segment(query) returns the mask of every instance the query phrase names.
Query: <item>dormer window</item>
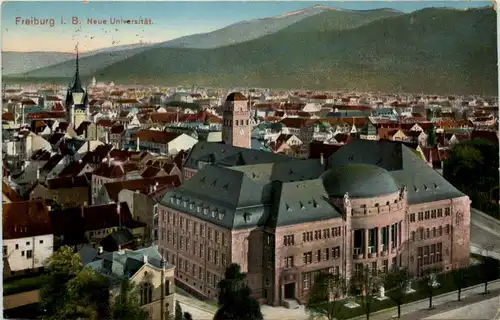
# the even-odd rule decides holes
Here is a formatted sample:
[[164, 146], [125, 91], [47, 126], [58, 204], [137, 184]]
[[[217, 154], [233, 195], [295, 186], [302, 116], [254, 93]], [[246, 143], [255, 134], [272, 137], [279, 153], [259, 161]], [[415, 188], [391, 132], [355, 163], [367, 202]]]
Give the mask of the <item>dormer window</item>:
[[192, 211], [194, 208], [194, 203], [190, 203], [189, 207]]
[[247, 212], [245, 212], [243, 216], [245, 221], [245, 222], [249, 223], [247, 222], [251, 222], [251, 214]]
[[186, 207], [187, 207], [188, 201], [186, 200], [183, 201], [183, 206]]
[[177, 199], [176, 200], [176, 204], [179, 205], [180, 205], [181, 201], [181, 199], [179, 198]]
[[199, 205], [197, 205], [197, 212], [200, 213], [201, 211], [201, 206]]
[[204, 208], [203, 212], [206, 216], [208, 214], [209, 208]]
[[172, 196], [170, 198], [172, 204], [174, 204], [175, 200], [175, 198], [176, 197]]
[[212, 210], [212, 218], [215, 218], [217, 214], [217, 210]]
[[218, 219], [221, 220], [224, 218], [225, 214], [223, 213], [219, 213], [218, 215]]

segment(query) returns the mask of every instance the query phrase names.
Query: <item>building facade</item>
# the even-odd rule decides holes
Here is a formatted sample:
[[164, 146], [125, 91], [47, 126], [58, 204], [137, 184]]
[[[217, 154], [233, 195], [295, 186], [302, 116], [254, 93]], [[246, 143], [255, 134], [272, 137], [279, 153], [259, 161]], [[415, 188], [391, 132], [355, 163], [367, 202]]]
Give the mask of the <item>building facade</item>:
[[413, 150], [398, 142], [355, 139], [342, 147], [329, 157], [327, 168], [322, 159], [303, 160], [218, 144], [200, 143], [194, 146], [184, 165], [184, 185], [169, 191], [155, 209], [159, 237], [157, 243], [167, 261], [177, 266], [175, 280], [187, 290], [201, 297], [212, 298], [217, 297], [217, 283], [222, 279], [226, 267], [231, 263], [238, 263], [246, 274], [254, 295], [262, 302], [276, 306], [295, 299], [302, 303], [306, 302], [316, 274], [320, 272], [339, 273], [349, 278], [353, 271], [364, 266], [385, 272], [394, 266], [407, 266], [414, 276], [419, 276], [425, 267], [432, 266], [448, 270], [468, 263], [469, 247], [470, 200], [425, 163]]
[[250, 106], [247, 98], [240, 93], [239, 92], [229, 94], [224, 104], [222, 134], [223, 143], [238, 147], [245, 148], [250, 148], [251, 142]]

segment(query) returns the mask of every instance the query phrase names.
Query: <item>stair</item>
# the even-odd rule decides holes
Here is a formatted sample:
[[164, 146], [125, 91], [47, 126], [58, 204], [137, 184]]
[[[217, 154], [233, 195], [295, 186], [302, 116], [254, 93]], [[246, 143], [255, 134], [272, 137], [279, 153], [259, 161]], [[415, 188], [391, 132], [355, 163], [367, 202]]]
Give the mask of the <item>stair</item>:
[[290, 309], [298, 309], [299, 307], [299, 305], [296, 300], [291, 299], [287, 299], [283, 301], [283, 303], [284, 307]]

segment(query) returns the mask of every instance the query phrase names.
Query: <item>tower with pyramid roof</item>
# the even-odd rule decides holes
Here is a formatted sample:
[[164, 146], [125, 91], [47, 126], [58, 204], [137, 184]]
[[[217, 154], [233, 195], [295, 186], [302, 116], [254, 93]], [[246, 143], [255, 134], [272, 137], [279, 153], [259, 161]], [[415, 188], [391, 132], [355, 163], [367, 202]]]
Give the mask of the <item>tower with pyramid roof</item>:
[[76, 59], [76, 67], [75, 74], [73, 78], [72, 82], [68, 87], [65, 102], [65, 109], [66, 113], [67, 121], [75, 130], [80, 124], [80, 123], [89, 118], [89, 108], [87, 92], [83, 89], [81, 80], [79, 72], [79, 54], [77, 46]]

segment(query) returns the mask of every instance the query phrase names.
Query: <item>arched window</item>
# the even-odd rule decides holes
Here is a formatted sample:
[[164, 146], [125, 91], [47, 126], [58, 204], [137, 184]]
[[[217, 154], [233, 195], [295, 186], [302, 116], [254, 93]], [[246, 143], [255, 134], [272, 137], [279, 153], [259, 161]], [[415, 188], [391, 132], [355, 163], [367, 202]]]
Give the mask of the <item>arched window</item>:
[[152, 301], [152, 297], [153, 287], [151, 283], [143, 283], [142, 285], [141, 283], [140, 294], [140, 299], [141, 305], [145, 305], [151, 303]]
[[170, 294], [170, 282], [169, 280], [165, 280], [164, 287], [165, 285], [165, 296], [171, 295]]

